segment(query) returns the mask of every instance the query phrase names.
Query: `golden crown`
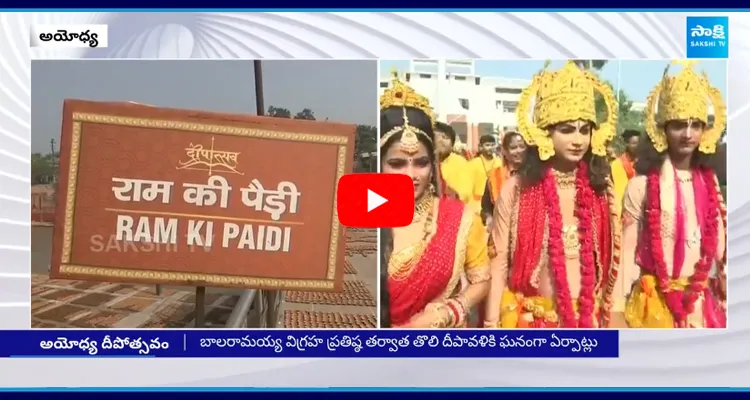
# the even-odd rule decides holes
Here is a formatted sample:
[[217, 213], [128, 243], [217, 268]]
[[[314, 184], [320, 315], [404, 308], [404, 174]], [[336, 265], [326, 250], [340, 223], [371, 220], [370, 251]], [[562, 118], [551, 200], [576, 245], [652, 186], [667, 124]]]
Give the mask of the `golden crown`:
[[402, 107], [403, 111], [404, 125], [393, 129], [381, 136], [380, 141], [381, 148], [396, 133], [402, 132], [400, 143], [400, 149], [408, 154], [415, 154], [418, 150], [419, 143], [417, 135], [422, 135], [430, 141], [432, 141], [431, 137], [421, 130], [409, 124], [406, 109], [407, 107], [422, 110], [428, 117], [431, 124], [434, 123], [434, 114], [427, 98], [419, 94], [412, 88], [398, 78], [398, 72], [394, 69], [391, 70], [393, 76], [390, 87], [386, 89], [380, 97], [379, 101], [381, 110], [392, 107]]
[[[568, 121], [583, 120], [597, 123], [595, 101], [595, 92], [599, 92], [604, 99], [607, 107], [607, 121], [598, 125], [592, 137], [591, 145], [593, 154], [605, 157], [607, 143], [614, 138], [617, 118], [616, 101], [610, 86], [602, 83], [595, 74], [581, 69], [573, 61], [568, 61], [559, 71], [547, 71], [546, 68], [534, 77], [531, 84], [522, 92], [517, 109], [518, 127], [521, 134], [528, 145], [537, 146], [541, 160], [547, 160], [555, 154], [550, 136], [545, 128], [559, 123]], [[533, 120], [528, 120], [531, 114]]]
[[411, 87], [401, 80], [398, 76], [398, 72], [392, 68], [392, 78], [390, 87], [386, 89], [380, 97], [380, 108], [383, 109], [390, 107], [407, 107], [416, 108], [422, 111], [429, 117], [432, 123], [434, 117], [432, 108], [429, 101], [426, 97], [419, 94]]
[[[696, 119], [708, 124], [709, 102], [714, 106], [714, 122], [712, 127], [706, 130], [701, 138], [699, 149], [702, 153], [710, 154], [716, 152], [716, 146], [726, 125], [726, 107], [719, 90], [711, 86], [705, 73], [701, 75], [697, 74], [692, 67], [698, 62], [694, 60], [682, 60], [671, 62], [665, 69], [662, 79], [651, 92], [647, 100], [645, 119], [646, 130], [656, 150], [663, 153], [667, 148], [667, 139], [664, 130], [664, 126], [668, 121]], [[669, 76], [669, 69], [672, 64], [681, 64], [684, 68], [674, 76]]]

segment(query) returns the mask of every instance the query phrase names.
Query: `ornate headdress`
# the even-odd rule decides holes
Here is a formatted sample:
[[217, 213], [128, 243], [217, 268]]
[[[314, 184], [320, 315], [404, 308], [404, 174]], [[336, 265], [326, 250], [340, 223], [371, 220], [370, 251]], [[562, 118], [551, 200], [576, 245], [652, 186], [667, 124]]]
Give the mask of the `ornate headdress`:
[[[531, 146], [537, 146], [541, 160], [547, 160], [554, 155], [554, 148], [549, 134], [544, 128], [566, 121], [583, 120], [594, 122], [597, 126], [592, 136], [591, 143], [592, 153], [598, 156], [606, 156], [606, 144], [614, 138], [617, 118], [616, 101], [611, 88], [601, 82], [595, 74], [581, 69], [572, 61], [568, 61], [563, 68], [557, 71], [547, 71], [546, 69], [534, 76], [531, 85], [522, 92], [517, 109], [518, 129], [527, 144]], [[597, 125], [595, 102], [595, 91], [600, 93], [604, 99], [607, 109], [607, 121]], [[528, 120], [531, 113], [533, 115], [532, 120]], [[533, 104], [533, 114], [530, 112]]]
[[[690, 60], [672, 61], [665, 69], [662, 79], [651, 92], [647, 100], [645, 119], [646, 129], [655, 149], [659, 152], [665, 151], [668, 146], [664, 126], [668, 121], [696, 119], [708, 124], [709, 102], [714, 106], [714, 121], [713, 126], [705, 131], [700, 142], [699, 149], [702, 153], [709, 154], [715, 153], [717, 144], [726, 125], [726, 107], [719, 90], [711, 86], [705, 72], [699, 76], [692, 68], [696, 61]], [[673, 77], [668, 76], [670, 64], [682, 64], [684, 69]]]
[[404, 125], [392, 129], [380, 137], [380, 147], [384, 146], [390, 137], [397, 133], [402, 132], [400, 143], [401, 150], [408, 154], [413, 154], [417, 152], [419, 143], [418, 135], [422, 135], [430, 141], [432, 141], [431, 137], [420, 129], [409, 124], [406, 107], [417, 108], [422, 111], [429, 117], [431, 124], [434, 123], [434, 117], [432, 109], [427, 98], [417, 93], [409, 86], [399, 79], [397, 71], [392, 70], [393, 78], [391, 83], [391, 87], [385, 90], [379, 101], [381, 110], [391, 107], [403, 107]]

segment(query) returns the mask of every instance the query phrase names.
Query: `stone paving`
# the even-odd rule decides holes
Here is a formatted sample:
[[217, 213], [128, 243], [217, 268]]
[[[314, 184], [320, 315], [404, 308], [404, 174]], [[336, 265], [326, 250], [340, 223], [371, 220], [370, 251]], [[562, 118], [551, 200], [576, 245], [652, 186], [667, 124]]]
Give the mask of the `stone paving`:
[[[164, 287], [158, 295], [155, 286], [63, 280], [50, 280], [46, 275], [37, 273], [32, 275], [32, 328], [182, 328], [195, 326], [194, 304], [195, 294], [190, 288]], [[279, 327], [294, 328], [370, 328], [376, 326], [376, 300], [377, 274], [375, 230], [363, 230], [349, 229], [347, 233], [347, 258], [345, 290], [340, 293], [287, 292], [281, 307]], [[207, 288], [205, 326], [219, 328], [224, 326], [239, 297], [239, 291]]]

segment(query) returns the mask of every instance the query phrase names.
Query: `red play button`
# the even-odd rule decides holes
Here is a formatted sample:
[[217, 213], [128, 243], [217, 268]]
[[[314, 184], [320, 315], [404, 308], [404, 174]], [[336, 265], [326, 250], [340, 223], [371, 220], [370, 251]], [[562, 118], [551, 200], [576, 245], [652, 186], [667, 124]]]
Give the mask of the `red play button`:
[[339, 181], [337, 189], [337, 212], [340, 223], [348, 227], [369, 228], [399, 227], [408, 225], [412, 222], [414, 206], [414, 188], [412, 180], [409, 176], [398, 174], [349, 174], [343, 176]]

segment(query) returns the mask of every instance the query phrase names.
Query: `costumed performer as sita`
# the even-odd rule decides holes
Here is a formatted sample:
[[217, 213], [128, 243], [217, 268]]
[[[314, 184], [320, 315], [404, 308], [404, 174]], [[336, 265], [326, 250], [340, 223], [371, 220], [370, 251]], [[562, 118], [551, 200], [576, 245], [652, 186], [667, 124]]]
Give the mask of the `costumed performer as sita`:
[[[438, 174], [431, 109], [424, 99], [396, 78], [381, 97], [380, 144], [381, 172], [409, 175], [414, 183], [415, 208], [413, 221], [408, 227], [392, 228], [382, 244], [383, 258], [387, 263], [381, 266], [381, 298], [386, 298], [388, 303], [380, 306], [388, 310], [381, 317], [381, 326], [423, 328], [458, 327], [466, 326], [468, 313], [487, 293], [490, 279], [486, 232], [479, 215], [458, 199], [437, 196]], [[461, 284], [462, 275], [467, 281], [466, 285]]]

